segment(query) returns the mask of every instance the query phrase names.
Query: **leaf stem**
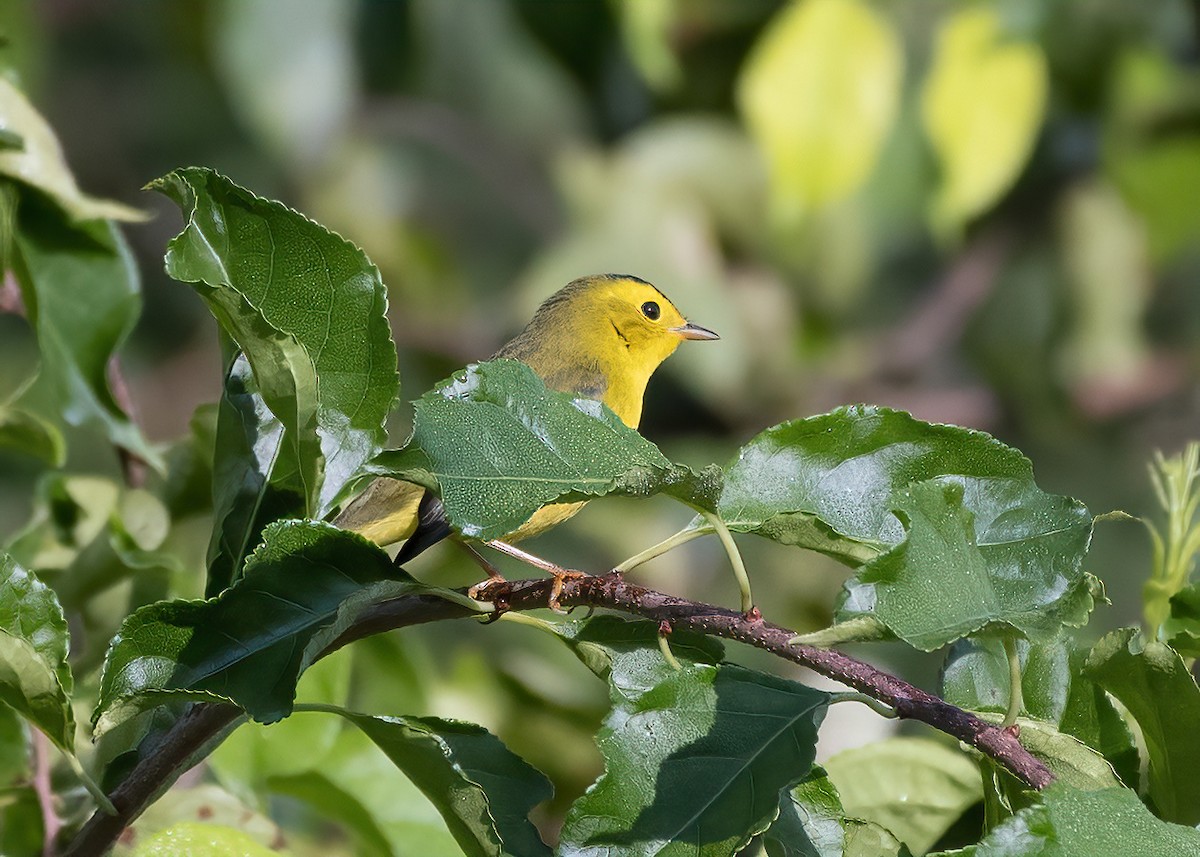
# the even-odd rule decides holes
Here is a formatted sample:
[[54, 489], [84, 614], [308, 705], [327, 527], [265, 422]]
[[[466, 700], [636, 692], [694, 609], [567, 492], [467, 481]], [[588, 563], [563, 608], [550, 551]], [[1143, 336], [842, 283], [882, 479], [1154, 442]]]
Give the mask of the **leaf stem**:
[[117, 810], [108, 796], [100, 786], [86, 771], [78, 757], [72, 753], [63, 751], [73, 771], [96, 802], [100, 810], [110, 816], [117, 815]]
[[669, 644], [668, 635], [660, 631], [657, 635], [658, 645], [664, 659], [673, 670], [679, 671], [683, 668], [680, 663], [674, 656]]
[[1010, 695], [1008, 707], [1001, 725], [1002, 728], [1006, 728], [1016, 723], [1023, 706], [1023, 696], [1021, 666], [1015, 638], [1010, 635], [1003, 638], [1003, 644], [1009, 667]]
[[722, 519], [716, 513], [705, 511], [701, 512], [712, 526], [726, 551], [739, 587], [742, 613], [748, 614], [754, 609], [754, 604], [749, 580], [743, 560], [730, 532]]
[[870, 708], [881, 716], [890, 719], [896, 719], [900, 716], [895, 709], [865, 694], [854, 691], [831, 693], [830, 698], [830, 704], [845, 702], [858, 702]]
[[613, 568], [614, 571], [624, 574], [645, 563], [687, 542], [715, 531], [710, 527], [702, 527], [696, 528], [688, 527], [678, 532], [658, 543], [628, 558]]

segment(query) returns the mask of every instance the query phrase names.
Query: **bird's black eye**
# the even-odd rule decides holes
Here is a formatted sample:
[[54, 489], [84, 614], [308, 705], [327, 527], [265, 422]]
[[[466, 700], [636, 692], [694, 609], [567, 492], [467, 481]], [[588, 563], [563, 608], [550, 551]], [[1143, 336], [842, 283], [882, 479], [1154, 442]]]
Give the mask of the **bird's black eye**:
[[657, 320], [660, 316], [661, 311], [658, 303], [651, 301], [647, 301], [641, 305], [641, 311], [649, 320]]

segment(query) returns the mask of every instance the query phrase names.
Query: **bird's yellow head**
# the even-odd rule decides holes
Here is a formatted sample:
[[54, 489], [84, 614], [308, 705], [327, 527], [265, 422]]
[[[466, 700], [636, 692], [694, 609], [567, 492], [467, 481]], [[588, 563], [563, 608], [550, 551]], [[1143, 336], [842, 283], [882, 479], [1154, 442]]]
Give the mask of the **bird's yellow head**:
[[719, 335], [698, 325], [690, 324], [673, 304], [652, 284], [631, 275], [602, 274], [576, 279], [544, 302], [524, 331], [496, 355], [524, 361], [552, 388], [603, 401], [626, 423], [635, 427], [640, 419], [643, 393], [651, 374], [685, 340], [716, 340]]

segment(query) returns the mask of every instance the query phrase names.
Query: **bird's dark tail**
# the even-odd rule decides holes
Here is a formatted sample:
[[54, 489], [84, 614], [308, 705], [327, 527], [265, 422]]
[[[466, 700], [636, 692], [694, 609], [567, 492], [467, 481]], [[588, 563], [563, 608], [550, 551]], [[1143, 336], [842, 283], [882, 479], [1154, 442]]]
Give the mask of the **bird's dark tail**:
[[405, 541], [393, 561], [399, 567], [452, 534], [451, 528], [446, 517], [444, 507], [440, 499], [430, 491], [426, 491], [419, 504], [417, 526], [411, 537]]

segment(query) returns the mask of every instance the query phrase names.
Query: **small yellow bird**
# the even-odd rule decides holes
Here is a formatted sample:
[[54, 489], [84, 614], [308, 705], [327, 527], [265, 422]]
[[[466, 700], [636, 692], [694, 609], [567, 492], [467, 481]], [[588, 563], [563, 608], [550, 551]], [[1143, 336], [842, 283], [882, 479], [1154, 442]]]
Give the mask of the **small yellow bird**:
[[[719, 340], [718, 334], [687, 321], [667, 298], [652, 284], [631, 275], [603, 274], [576, 279], [544, 301], [526, 328], [493, 356], [524, 361], [549, 388], [579, 397], [601, 400], [629, 427], [637, 428], [642, 411], [644, 392], [652, 374], [683, 340]], [[407, 540], [396, 560], [401, 563], [451, 534], [438, 501], [419, 486], [387, 478], [375, 480], [334, 522], [382, 545]], [[574, 515], [584, 503], [546, 505], [496, 547], [536, 535]]]

